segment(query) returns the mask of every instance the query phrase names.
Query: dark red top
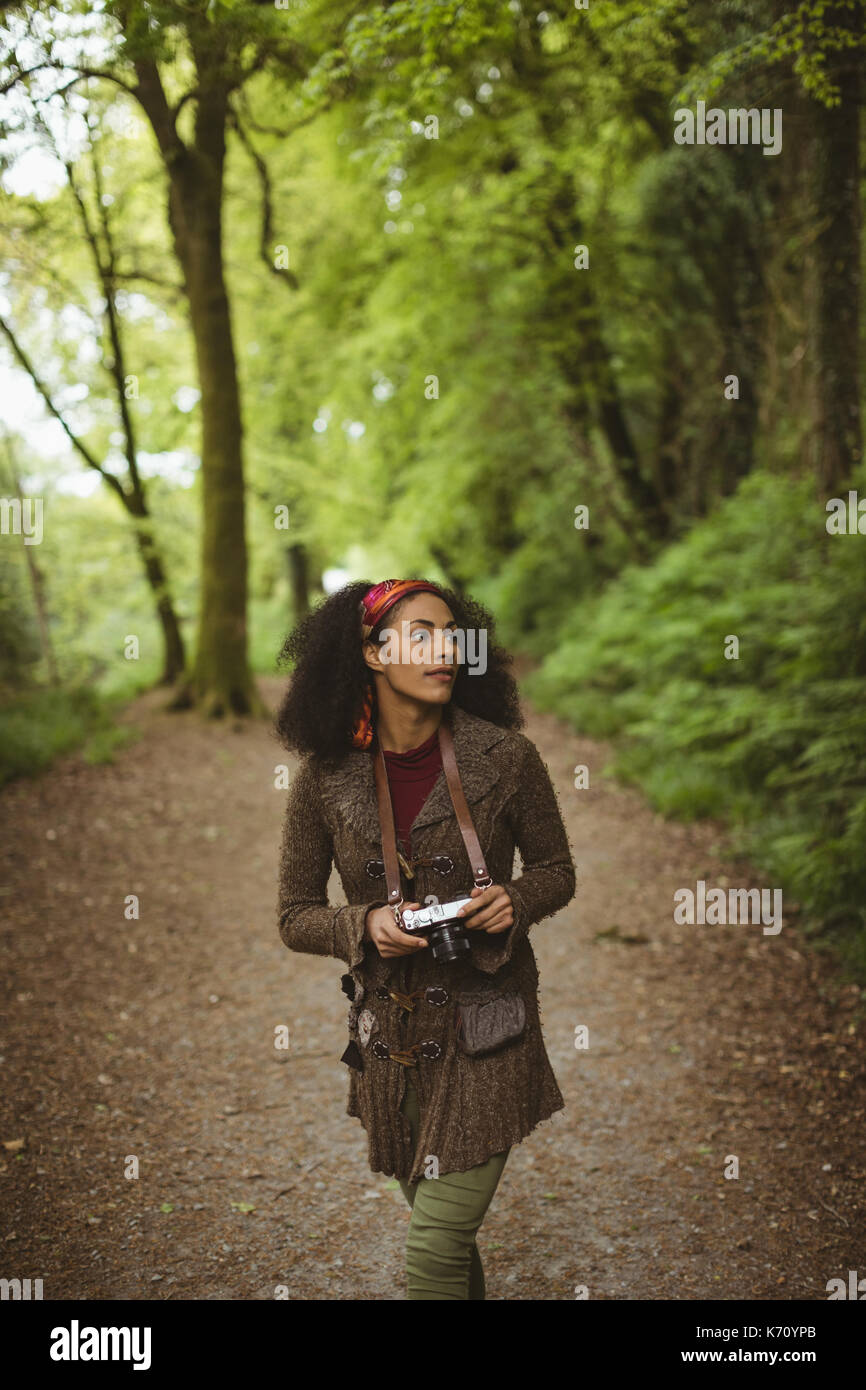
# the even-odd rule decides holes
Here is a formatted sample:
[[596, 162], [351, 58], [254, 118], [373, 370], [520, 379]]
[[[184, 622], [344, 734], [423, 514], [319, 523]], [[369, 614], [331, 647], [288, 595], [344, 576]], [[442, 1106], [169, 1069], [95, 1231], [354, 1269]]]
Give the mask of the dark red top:
[[412, 823], [429, 795], [442, 768], [442, 762], [437, 730], [423, 743], [416, 748], [402, 753], [383, 750], [388, 776], [398, 841], [405, 855], [411, 857], [410, 831]]

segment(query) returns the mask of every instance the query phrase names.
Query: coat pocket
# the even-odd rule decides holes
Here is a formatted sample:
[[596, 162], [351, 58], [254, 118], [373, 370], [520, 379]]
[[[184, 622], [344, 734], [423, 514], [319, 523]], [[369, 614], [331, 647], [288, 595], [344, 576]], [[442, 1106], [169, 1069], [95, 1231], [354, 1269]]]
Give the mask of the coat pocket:
[[524, 1000], [518, 992], [492, 994], [487, 998], [468, 1001], [458, 1001], [456, 1008], [456, 1035], [459, 1048], [467, 1055], [476, 1056], [489, 1054], [522, 1036], [525, 1028], [526, 1014]]

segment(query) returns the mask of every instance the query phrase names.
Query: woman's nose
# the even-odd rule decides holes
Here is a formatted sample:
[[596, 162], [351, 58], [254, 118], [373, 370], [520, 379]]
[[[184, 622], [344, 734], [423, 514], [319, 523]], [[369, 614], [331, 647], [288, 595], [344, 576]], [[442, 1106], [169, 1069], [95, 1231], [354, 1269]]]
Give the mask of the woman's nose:
[[452, 658], [453, 640], [450, 632], [440, 632], [434, 633], [433, 656], [432, 665], [451, 665]]

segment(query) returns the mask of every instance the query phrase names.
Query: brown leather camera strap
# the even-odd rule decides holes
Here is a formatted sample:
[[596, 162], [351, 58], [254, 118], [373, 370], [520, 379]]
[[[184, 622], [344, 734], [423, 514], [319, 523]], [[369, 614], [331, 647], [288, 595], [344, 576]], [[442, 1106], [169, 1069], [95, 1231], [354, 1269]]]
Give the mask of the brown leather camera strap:
[[445, 773], [454, 810], [469, 859], [476, 886], [487, 886], [492, 883], [460, 780], [451, 730], [443, 718], [439, 728], [439, 742]]
[[379, 819], [382, 837], [382, 846], [386, 883], [388, 891], [388, 904], [398, 907], [402, 900], [399, 866], [397, 855], [396, 834], [393, 811], [383, 751], [378, 738], [374, 735], [375, 750], [374, 755], [374, 763]]
[[[443, 717], [438, 729], [438, 739], [444, 770], [453, 808], [467, 852], [476, 886], [483, 887], [492, 883], [460, 780], [452, 734]], [[386, 883], [389, 904], [399, 907], [402, 899], [394, 817], [384, 755], [378, 737], [374, 737], [375, 748], [374, 766]]]

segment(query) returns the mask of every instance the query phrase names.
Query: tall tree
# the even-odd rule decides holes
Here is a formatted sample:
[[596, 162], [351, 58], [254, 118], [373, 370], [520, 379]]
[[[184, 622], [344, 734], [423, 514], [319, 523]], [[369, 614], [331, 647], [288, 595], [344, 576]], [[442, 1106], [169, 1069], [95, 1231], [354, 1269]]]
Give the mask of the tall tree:
[[[65, 155], [58, 146], [50, 119], [37, 106], [27, 114], [33, 128], [66, 175], [66, 188], [76, 216], [80, 242], [90, 260], [97, 290], [85, 279], [83, 294], [89, 293], [101, 307], [102, 332], [96, 331], [100, 362], [110, 382], [114, 408], [122, 436], [125, 475], [109, 467], [99, 447], [87, 442], [58, 403], [59, 393], [32, 359], [33, 355], [9, 316], [0, 315], [0, 328], [18, 365], [26, 372], [50, 414], [59, 423], [81, 460], [97, 472], [128, 514], [146, 581], [152, 593], [163, 644], [161, 683], [172, 686], [185, 672], [185, 653], [183, 639], [138, 460], [138, 431], [126, 389], [130, 380], [126, 331], [118, 302], [121, 278], [114, 213], [114, 197], [104, 185], [103, 163], [108, 161], [98, 133], [99, 119], [94, 115], [87, 117], [85, 143], [78, 163]], [[67, 308], [82, 296], [82, 280], [73, 285], [57, 269], [57, 238], [65, 235], [65, 224], [45, 206], [37, 209], [25, 204], [20, 208], [13, 229], [11, 212], [7, 261], [13, 281], [17, 278], [25, 313], [43, 285], [52, 282]], [[26, 242], [27, 258], [22, 259], [21, 242]], [[99, 322], [98, 308], [92, 317]]]
[[[29, 4], [20, 8], [24, 18], [7, 60], [11, 72], [2, 89], [37, 80], [46, 72], [56, 75], [64, 92], [84, 77], [102, 79], [138, 102], [151, 126], [166, 177], [168, 221], [187, 300], [201, 395], [201, 480], [203, 513], [198, 632], [194, 667], [175, 703], [195, 703], [208, 715], [255, 713], [264, 710], [249, 670], [247, 651], [247, 556], [241, 400], [223, 249], [223, 209], [227, 135], [235, 96], [272, 61], [293, 82], [303, 82], [313, 70], [321, 48], [316, 45], [322, 25], [335, 37], [327, 6], [313, 4], [282, 12], [273, 6], [245, 6], [212, 0], [109, 0], [103, 14], [93, 16], [86, 5], [70, 3], [44, 14]], [[303, 20], [311, 42], [302, 45], [298, 34]], [[108, 49], [107, 56], [95, 62], [91, 54]], [[75, 36], [80, 38], [80, 55], [72, 52]]]
[[[846, 5], [823, 6], [820, 20], [836, 38], [831, 47], [826, 48], [826, 74], [834, 89], [822, 96], [808, 93], [812, 132], [809, 165], [812, 211], [819, 229], [810, 258], [809, 310], [814, 419], [810, 461], [822, 490], [837, 494], [850, 480], [852, 471], [862, 458], [860, 305], [861, 301], [860, 125], [865, 7]], [[812, 47], [826, 43], [826, 30], [821, 30]]]
[[[49, 623], [45, 594], [45, 575], [33, 552], [33, 547], [25, 543], [22, 547], [25, 559], [32, 598], [39, 631], [41, 651], [52, 685], [59, 686], [60, 678]], [[24, 505], [24, 498], [19, 478], [18, 466], [12, 439], [7, 435], [4, 440], [7, 467], [6, 474], [11, 483], [12, 495], [17, 498], [20, 506]]]
[[800, 85], [785, 115], [796, 114], [796, 130], [805, 131], [804, 187], [811, 248], [805, 260], [806, 347], [812, 414], [807, 446], [807, 464], [814, 472], [820, 493], [841, 491], [862, 459], [860, 305], [861, 290], [860, 135], [864, 63], [866, 59], [866, 0], [773, 0], [769, 25], [763, 12], [753, 16], [754, 32], [744, 41], [720, 51], [692, 78], [709, 97], [734, 73], [763, 74], [776, 66], [775, 101], [781, 89], [790, 92], [792, 81]]
[[[117, 5], [113, 8], [123, 24], [126, 55], [135, 68], [135, 93], [150, 120], [169, 180], [168, 217], [187, 295], [201, 391], [203, 517], [199, 622], [192, 690], [188, 691], [208, 714], [247, 713], [258, 705], [247, 663], [247, 561], [240, 394], [223, 259], [222, 220], [227, 115], [230, 95], [248, 75], [226, 29], [209, 21], [207, 6], [192, 7], [182, 16], [194, 68], [194, 84], [180, 100], [196, 101], [192, 138], [181, 138], [177, 120], [182, 103], [169, 104], [145, 5]], [[177, 22], [182, 10], [169, 16]]]

